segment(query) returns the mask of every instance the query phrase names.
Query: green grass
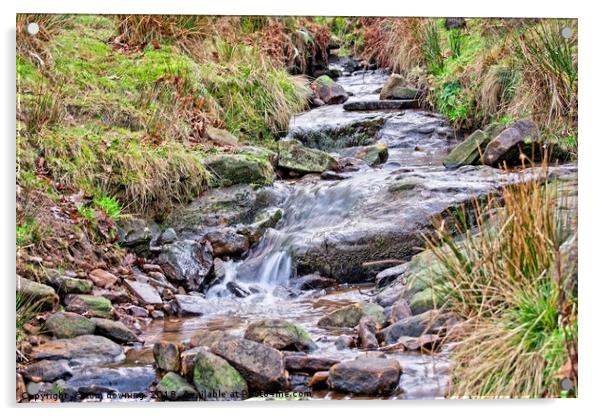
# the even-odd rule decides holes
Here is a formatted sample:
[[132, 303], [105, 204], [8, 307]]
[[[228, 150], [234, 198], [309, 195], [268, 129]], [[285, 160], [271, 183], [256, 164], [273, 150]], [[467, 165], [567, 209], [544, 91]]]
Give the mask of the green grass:
[[452, 353], [452, 396], [489, 397], [560, 397], [559, 373], [561, 368], [569, 359], [570, 346], [577, 344], [577, 306], [575, 249], [576, 237], [571, 237], [567, 214], [557, 207], [563, 203], [555, 184], [530, 183], [508, 186], [502, 191], [501, 200], [492, 197], [475, 204], [474, 212], [458, 216], [439, 231], [438, 236], [428, 243], [443, 268], [433, 289], [445, 308], [463, 320], [459, 344]]

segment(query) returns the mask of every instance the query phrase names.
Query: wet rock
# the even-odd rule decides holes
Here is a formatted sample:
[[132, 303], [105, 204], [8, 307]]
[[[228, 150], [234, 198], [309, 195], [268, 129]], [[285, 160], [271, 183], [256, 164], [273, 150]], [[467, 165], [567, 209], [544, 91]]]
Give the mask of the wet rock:
[[94, 284], [88, 280], [75, 278], [63, 275], [58, 270], [49, 270], [46, 279], [46, 283], [51, 286], [63, 295], [72, 293], [81, 294], [87, 294], [93, 291]]
[[254, 219], [254, 222], [251, 224], [239, 226], [237, 232], [248, 237], [250, 245], [256, 243], [263, 235], [267, 229], [275, 227], [282, 217], [282, 210], [279, 208], [269, 208], [259, 213]]
[[205, 167], [211, 172], [214, 178], [214, 186], [226, 187], [238, 184], [250, 184], [269, 185], [273, 183], [274, 177], [274, 170], [269, 160], [267, 159], [248, 154], [243, 154], [221, 153], [204, 160]]
[[163, 376], [163, 377], [157, 386], [156, 391], [162, 400], [181, 401], [197, 400], [198, 394], [196, 390], [180, 375], [174, 372], [169, 372]]
[[336, 280], [328, 278], [323, 277], [317, 274], [310, 274], [298, 278], [293, 281], [294, 286], [302, 290], [324, 289], [335, 286], [337, 284]]
[[351, 176], [349, 174], [341, 173], [333, 171], [325, 171], [327, 172], [323, 172], [320, 176], [321, 179], [326, 180], [340, 180], [349, 179]]
[[314, 373], [311, 379], [310, 378], [309, 386], [313, 389], [317, 389], [324, 388], [328, 387], [327, 380], [328, 382], [329, 372], [327, 371], [319, 371], [315, 373]]
[[84, 314], [90, 317], [95, 317], [108, 318], [112, 316], [113, 311], [111, 301], [103, 297], [89, 295], [75, 294], [71, 294], [65, 297], [66, 306], [65, 310], [69, 312], [74, 312], [78, 314]]
[[346, 111], [370, 111], [399, 110], [417, 108], [419, 107], [419, 101], [411, 99], [412, 100], [361, 100], [348, 102], [343, 105], [343, 109]]
[[206, 125], [205, 136], [211, 141], [219, 145], [224, 146], [238, 146], [238, 139], [232, 134], [226, 130], [216, 128], [210, 125]]
[[320, 327], [347, 327], [352, 328], [357, 325], [362, 317], [367, 316], [372, 317], [378, 325], [384, 324], [385, 320], [384, 311], [382, 307], [376, 304], [370, 303], [356, 303], [336, 310], [319, 320], [317, 325]]
[[388, 147], [384, 144], [375, 144], [373, 145], [354, 147], [343, 149], [339, 152], [342, 156], [347, 157], [351, 157], [365, 161], [369, 166], [375, 166], [386, 162], [388, 158]]
[[333, 81], [328, 75], [322, 75], [313, 82], [311, 86], [312, 89], [318, 98], [326, 104], [340, 104], [344, 102], [348, 99], [349, 95], [342, 86]]
[[399, 265], [385, 269], [378, 273], [375, 278], [375, 282], [377, 287], [381, 288], [386, 286], [394, 281], [404, 274], [408, 268], [407, 262]]
[[223, 331], [217, 330], [200, 330], [195, 333], [191, 338], [189, 343], [191, 348], [201, 347], [212, 348], [223, 339], [228, 338], [234, 338], [230, 335], [229, 335]]
[[72, 375], [72, 371], [67, 360], [41, 360], [26, 366], [22, 371], [23, 375], [28, 379], [36, 379], [47, 382], [51, 382], [57, 379], [70, 377]]
[[54, 289], [52, 287], [18, 276], [17, 277], [17, 282], [16, 293], [26, 298], [36, 302], [40, 302], [39, 305], [44, 308], [52, 308], [55, 303], [58, 299]]
[[178, 372], [180, 368], [180, 348], [176, 343], [164, 341], [161, 341], [154, 344], [153, 350], [153, 354], [156, 364], [158, 368], [166, 371], [173, 371]]
[[391, 324], [393, 324], [401, 320], [412, 316], [412, 311], [409, 304], [406, 300], [402, 298], [397, 301], [392, 305], [391, 310], [390, 320]]
[[251, 291], [244, 288], [240, 285], [237, 283], [233, 281], [226, 283], [226, 287], [230, 293], [231, 293], [236, 297], [240, 298], [244, 298], [248, 296], [252, 293]]
[[211, 251], [205, 245], [195, 241], [189, 240], [182, 240], [164, 247], [158, 259], [167, 277], [174, 282], [184, 284], [188, 290], [199, 290], [203, 284], [211, 269], [213, 258]]
[[480, 160], [481, 156], [492, 139], [498, 135], [504, 128], [503, 126], [497, 123], [492, 123], [484, 130], [477, 130], [474, 132], [466, 139], [455, 147], [447, 156], [444, 160], [443, 163], [446, 168], [454, 169], [464, 165], [470, 165], [477, 164]]
[[118, 362], [125, 358], [122, 347], [110, 340], [104, 337], [93, 335], [84, 335], [69, 339], [62, 339], [49, 341], [34, 348], [31, 354], [32, 358], [38, 360], [47, 359], [56, 360], [65, 359], [69, 361], [71, 365], [77, 365], [108, 364]]
[[130, 249], [140, 255], [148, 254], [151, 241], [155, 239], [158, 234], [159, 230], [158, 226], [154, 222], [139, 218], [127, 216], [119, 220], [118, 227], [118, 241], [121, 245]]
[[92, 320], [96, 326], [96, 333], [100, 335], [121, 343], [128, 343], [138, 341], [138, 337], [132, 330], [125, 326], [122, 322], [99, 318], [93, 318]]
[[492, 166], [497, 166], [505, 164], [511, 166], [521, 164], [521, 154], [525, 154], [529, 159], [533, 160], [533, 153], [540, 151], [537, 147], [540, 142], [539, 133], [537, 126], [532, 120], [519, 120], [503, 131], [488, 143], [483, 154], [483, 163]]
[[129, 290], [145, 305], [153, 305], [162, 304], [162, 299], [157, 290], [152, 286], [148, 284], [136, 281], [130, 280], [124, 280], [124, 283]]
[[372, 317], [365, 316], [360, 319], [358, 326], [358, 335], [360, 343], [361, 348], [369, 350], [378, 348], [379, 345], [376, 336], [377, 324]]
[[213, 255], [217, 257], [239, 255], [247, 251], [249, 247], [249, 243], [246, 237], [243, 235], [236, 233], [234, 229], [230, 228], [223, 228], [221, 229], [211, 230], [202, 237], [211, 243], [213, 250]]
[[175, 301], [177, 312], [182, 315], [203, 315], [212, 313], [214, 309], [204, 298], [200, 296], [188, 295], [175, 295]]
[[244, 338], [268, 345], [279, 350], [286, 350], [309, 351], [317, 347], [305, 329], [289, 321], [278, 319], [266, 319], [254, 322], [247, 328]]
[[335, 158], [322, 151], [305, 147], [299, 141], [291, 139], [287, 139], [278, 141], [278, 152], [279, 150], [278, 166], [284, 169], [301, 173], [320, 173], [337, 168], [337, 162]]
[[435, 333], [440, 332], [442, 327], [452, 323], [450, 316], [435, 310], [431, 310], [418, 315], [412, 316], [402, 319], [379, 332], [377, 336], [389, 345], [398, 342], [399, 338], [403, 336], [418, 337], [424, 334]]
[[99, 269], [93, 269], [88, 275], [89, 279], [98, 287], [103, 288], [108, 288], [114, 285], [119, 279], [113, 274], [105, 270]]
[[311, 373], [328, 369], [339, 362], [339, 360], [324, 357], [320, 357], [303, 354], [295, 353], [293, 354], [286, 354], [284, 360], [285, 368], [290, 371], [307, 372]]
[[129, 315], [140, 318], [146, 318], [150, 315], [149, 314], [148, 310], [142, 307], [135, 305], [127, 305], [124, 309]]
[[286, 388], [287, 384], [287, 373], [284, 366], [284, 362], [282, 354], [277, 350], [266, 345], [245, 339], [235, 339], [224, 337], [215, 345], [210, 349], [213, 353], [220, 356], [226, 360], [237, 369], [246, 381], [251, 389], [269, 392], [276, 391], [280, 391]]
[[153, 369], [149, 367], [127, 367], [115, 368], [93, 367], [91, 368], [84, 368], [74, 372], [73, 377], [66, 381], [63, 386], [63, 391], [68, 395], [73, 392], [77, 392], [81, 394], [124, 393], [146, 393], [155, 379], [155, 373]]
[[202, 350], [197, 353], [195, 359], [193, 377], [194, 384], [202, 399], [205, 400], [241, 400], [248, 397], [248, 388], [247, 383], [240, 373], [224, 359], [208, 351]]
[[[176, 231], [172, 228], [168, 227], [160, 234], [157, 240], [157, 244], [159, 245], [163, 245], [168, 244], [175, 242], [178, 238]], [[162, 272], [162, 270], [155, 270], [155, 272]], [[146, 270], [144, 271], [151, 272], [153, 271], [152, 270]]]
[[423, 95], [422, 91], [412, 87], [408, 87], [405, 78], [398, 74], [393, 74], [387, 79], [380, 92], [380, 100], [416, 100]]
[[356, 345], [355, 339], [351, 336], [347, 335], [340, 335], [340, 336], [336, 338], [335, 343], [336, 348], [339, 350], [354, 348]]
[[76, 313], [68, 312], [58, 312], [51, 315], [47, 318], [45, 325], [48, 330], [57, 338], [71, 338], [82, 335], [89, 335], [95, 333], [95, 323], [89, 319]]
[[344, 361], [333, 366], [329, 371], [328, 384], [330, 388], [335, 390], [357, 394], [374, 395], [385, 395], [390, 394], [397, 388], [401, 373], [401, 369], [398, 360], [382, 358], [362, 357], [354, 360]]
[[409, 351], [413, 351], [425, 349], [426, 350], [433, 350], [439, 343], [441, 339], [438, 335], [432, 334], [425, 334], [418, 337], [403, 336], [398, 339], [396, 343], [403, 345], [404, 348]]

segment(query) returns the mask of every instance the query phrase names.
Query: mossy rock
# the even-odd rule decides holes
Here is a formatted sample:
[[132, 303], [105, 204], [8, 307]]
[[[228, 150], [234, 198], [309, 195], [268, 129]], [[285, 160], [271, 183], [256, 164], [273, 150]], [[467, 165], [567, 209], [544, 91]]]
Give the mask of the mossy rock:
[[346, 327], [350, 328], [354, 327], [358, 324], [362, 317], [367, 316], [373, 318], [378, 325], [381, 325], [385, 323], [386, 319], [383, 308], [377, 304], [371, 303], [357, 303], [338, 309], [323, 317], [319, 320], [317, 325], [320, 327]]
[[[242, 400], [248, 396], [248, 387], [246, 382], [239, 372], [224, 359], [208, 351], [200, 351], [197, 355], [195, 359], [193, 378], [194, 384], [202, 399], [207, 400]], [[218, 391], [223, 397], [211, 397]]]
[[215, 186], [225, 187], [237, 184], [248, 184], [269, 185], [273, 183], [274, 177], [274, 172], [271, 162], [265, 157], [261, 157], [251, 154], [246, 154], [222, 154], [216, 155], [204, 160], [204, 165], [212, 174], [214, 178], [212, 185]]
[[193, 401], [198, 398], [198, 394], [194, 388], [180, 375], [174, 372], [169, 372], [163, 376], [163, 377], [159, 383], [156, 390], [162, 399], [173, 401], [185, 401], [189, 400]]
[[418, 89], [407, 86], [406, 80], [400, 74], [392, 74], [385, 83], [382, 88], [380, 94], [380, 100], [413, 100], [418, 99], [422, 95], [422, 91]]
[[420, 314], [429, 310], [437, 308], [437, 305], [435, 299], [435, 295], [433, 289], [430, 287], [416, 293], [411, 297], [409, 302], [411, 310], [414, 315]]
[[337, 160], [330, 155], [322, 151], [305, 147], [298, 140], [281, 140], [278, 145], [279, 156], [278, 159], [278, 166], [284, 169], [304, 174], [309, 173], [320, 173], [337, 168]]
[[96, 324], [91, 320], [76, 313], [68, 312], [57, 312], [57, 313], [50, 315], [46, 321], [45, 326], [56, 338], [73, 338], [82, 335], [90, 335], [95, 332]]
[[37, 303], [39, 307], [46, 309], [48, 308], [52, 308], [55, 303], [58, 299], [54, 289], [51, 287], [28, 279], [21, 277], [17, 277], [17, 289], [16, 291], [18, 295], [22, 296], [29, 301]]
[[57, 270], [49, 270], [46, 279], [46, 283], [56, 289], [60, 294], [87, 294], [92, 292], [94, 285], [90, 280], [84, 279], [73, 278], [61, 275]]
[[484, 130], [477, 130], [461, 143], [456, 146], [447, 156], [444, 160], [443, 163], [445, 167], [453, 169], [465, 165], [470, 165], [478, 163], [481, 155], [485, 150], [488, 144], [504, 129], [503, 125], [496, 123], [492, 123]]
[[67, 304], [66, 309], [67, 311], [82, 314], [86, 314], [91, 317], [108, 318], [112, 317], [112, 306], [111, 301], [101, 296], [83, 295], [77, 294], [79, 295], [69, 295], [66, 299]]
[[315, 79], [314, 83], [330, 87], [331, 86], [335, 85], [336, 83], [332, 78], [327, 75], [321, 75], [321, 76]]
[[286, 350], [309, 351], [313, 350], [317, 347], [306, 330], [290, 321], [279, 319], [265, 319], [252, 323], [247, 329], [244, 336], [247, 339], [265, 344], [279, 350]]

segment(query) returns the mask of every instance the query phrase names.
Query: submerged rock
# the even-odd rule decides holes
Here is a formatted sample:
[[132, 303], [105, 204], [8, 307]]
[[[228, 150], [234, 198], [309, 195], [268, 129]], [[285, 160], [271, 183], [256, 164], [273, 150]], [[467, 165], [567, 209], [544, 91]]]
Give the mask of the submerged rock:
[[357, 326], [363, 316], [371, 316], [378, 325], [382, 325], [386, 320], [383, 308], [377, 304], [369, 303], [357, 303], [338, 309], [320, 319], [317, 324], [320, 327], [347, 327], [351, 328]]
[[322, 151], [305, 147], [299, 141], [291, 139], [287, 139], [278, 141], [279, 156], [278, 161], [278, 167], [288, 170], [301, 173], [320, 173], [330, 170], [337, 168], [337, 162], [335, 158]]
[[237, 369], [247, 382], [251, 389], [268, 392], [281, 391], [287, 387], [287, 373], [284, 366], [284, 360], [282, 354], [277, 350], [264, 344], [245, 339], [238, 339], [227, 337], [223, 337], [210, 349], [213, 353], [220, 356], [226, 360]]
[[315, 344], [305, 329], [289, 321], [278, 319], [264, 319], [264, 320], [253, 322], [247, 329], [244, 336], [247, 339], [265, 344], [279, 350], [287, 350], [308, 351], [316, 348]]
[[370, 100], [352, 101], [344, 104], [342, 108], [346, 111], [370, 111], [401, 110], [415, 108], [419, 108], [419, 101], [412, 99], [398, 100]]
[[333, 81], [328, 75], [322, 75], [315, 80], [312, 84], [311, 87], [318, 98], [326, 104], [340, 104], [344, 102], [348, 99], [349, 95], [342, 86]]
[[180, 375], [174, 372], [169, 372], [163, 376], [163, 377], [157, 386], [156, 390], [160, 397], [165, 400], [176, 401], [180, 401], [197, 400], [198, 394], [196, 390]]
[[374, 395], [384, 395], [391, 394], [398, 386], [401, 373], [401, 368], [397, 360], [383, 358], [361, 357], [354, 360], [345, 361], [335, 365], [329, 370], [328, 384], [330, 388], [335, 390], [357, 394]]
[[201, 349], [195, 356], [193, 378], [195, 387], [203, 400], [241, 400], [247, 398], [249, 393], [247, 383], [240, 373], [224, 359], [210, 352]]
[[523, 162], [528, 164], [528, 160], [520, 160], [523, 153], [529, 160], [533, 160], [533, 156], [537, 156], [540, 150], [538, 147], [541, 143], [537, 126], [532, 120], [519, 120], [504, 130], [492, 140], [487, 146], [483, 154], [483, 163], [492, 166], [499, 166], [505, 164], [509, 166], [519, 165]]
[[57, 338], [71, 338], [82, 335], [90, 335], [94, 333], [96, 325], [93, 321], [76, 313], [68, 312], [57, 312], [57, 313], [50, 315], [47, 319], [45, 323], [46, 328]]
[[195, 241], [189, 240], [182, 240], [169, 245], [164, 246], [162, 251], [158, 259], [167, 277], [174, 282], [184, 284], [189, 291], [196, 291], [200, 290], [210, 272], [213, 260], [213, 256], [210, 249], [205, 245]]
[[339, 152], [342, 156], [347, 157], [351, 157], [365, 161], [369, 166], [374, 166], [382, 164], [386, 162], [388, 158], [388, 149], [387, 145], [383, 144], [375, 144], [373, 145], [354, 147], [343, 149]]

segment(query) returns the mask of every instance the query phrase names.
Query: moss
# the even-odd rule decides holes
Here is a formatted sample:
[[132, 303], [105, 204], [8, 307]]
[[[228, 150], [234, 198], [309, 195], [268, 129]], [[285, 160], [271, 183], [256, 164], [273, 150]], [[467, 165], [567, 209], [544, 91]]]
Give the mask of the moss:
[[247, 383], [238, 371], [222, 358], [208, 352], [201, 352], [196, 355], [193, 377], [194, 383], [197, 390], [204, 397], [216, 392], [221, 392], [229, 395], [238, 393], [240, 398], [248, 393]]
[[168, 372], [157, 385], [157, 393], [163, 398], [169, 400], [178, 400], [195, 399], [198, 395], [194, 388], [182, 377], [178, 374], [173, 372]]
[[252, 183], [262, 185], [269, 185], [273, 183], [274, 177], [274, 173], [273, 168], [269, 160], [265, 157], [249, 154], [220, 154], [204, 160], [204, 164], [212, 175], [212, 186], [229, 186], [244, 183]]

